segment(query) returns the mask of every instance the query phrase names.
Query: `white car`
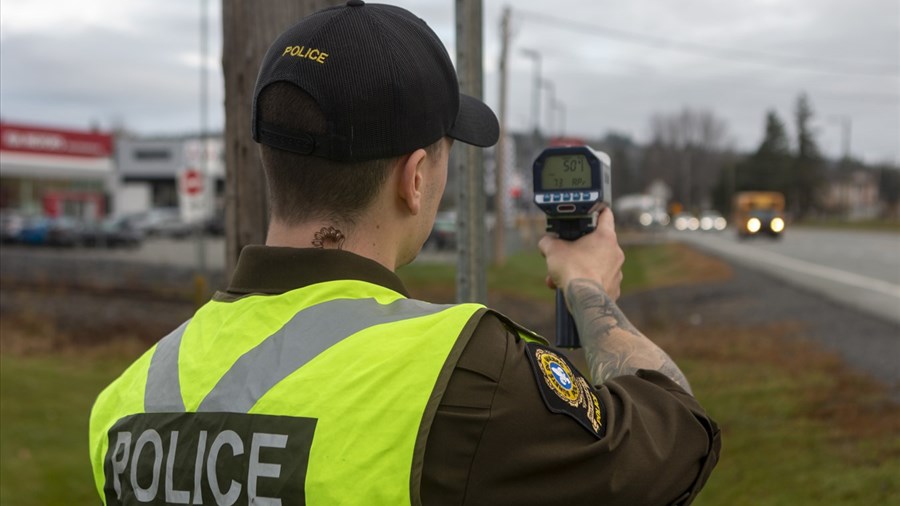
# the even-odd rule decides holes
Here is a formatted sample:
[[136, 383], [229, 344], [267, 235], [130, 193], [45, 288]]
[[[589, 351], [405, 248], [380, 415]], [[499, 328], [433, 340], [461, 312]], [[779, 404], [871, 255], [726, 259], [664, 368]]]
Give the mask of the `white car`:
[[675, 216], [673, 221], [675, 229], [678, 231], [697, 231], [700, 227], [700, 220], [696, 217], [689, 213], [680, 213]]
[[727, 220], [717, 211], [710, 210], [702, 212], [699, 221], [699, 228], [703, 231], [724, 231], [727, 225]]

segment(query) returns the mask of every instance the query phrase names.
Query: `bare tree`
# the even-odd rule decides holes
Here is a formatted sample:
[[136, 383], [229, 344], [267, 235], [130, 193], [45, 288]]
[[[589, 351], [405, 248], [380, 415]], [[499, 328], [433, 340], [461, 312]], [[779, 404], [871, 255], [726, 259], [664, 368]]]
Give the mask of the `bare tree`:
[[650, 121], [652, 140], [646, 156], [644, 173], [648, 180], [661, 179], [672, 187], [675, 198], [687, 208], [708, 207], [710, 203], [710, 193], [719, 176], [721, 168], [728, 158], [730, 149], [727, 124], [710, 111], [704, 110], [695, 110], [687, 107], [676, 113], [672, 114], [659, 113], [652, 116]]
[[251, 0], [223, 0], [223, 61], [226, 119], [225, 123], [226, 187], [225, 197], [226, 217], [226, 273], [231, 273], [241, 249], [248, 244], [260, 244], [264, 242], [268, 223], [265, 184], [256, 145], [252, 139], [250, 121], [253, 93], [260, 63], [267, 49], [279, 34], [306, 15], [326, 7], [345, 3], [337, 0], [269, 0], [262, 2]]

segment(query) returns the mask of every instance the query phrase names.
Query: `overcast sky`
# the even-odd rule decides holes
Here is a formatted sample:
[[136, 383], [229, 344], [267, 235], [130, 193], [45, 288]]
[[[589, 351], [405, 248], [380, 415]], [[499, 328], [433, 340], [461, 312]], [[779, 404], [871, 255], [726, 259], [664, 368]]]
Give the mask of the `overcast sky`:
[[[541, 72], [566, 110], [563, 130], [562, 112], [549, 117], [548, 92], [543, 95], [541, 129], [596, 139], [612, 130], [632, 136], [637, 142], [647, 142], [651, 114], [674, 113], [684, 107], [709, 110], [726, 122], [735, 148], [750, 151], [760, 143], [766, 110], [774, 109], [794, 133], [793, 110], [798, 94], [806, 91], [814, 108], [818, 142], [826, 156], [839, 156], [842, 143], [841, 122], [850, 121], [852, 154], [869, 162], [900, 163], [900, 0], [593, 0], [484, 0], [485, 48], [485, 100], [497, 110], [501, 12], [505, 5], [512, 5], [513, 35], [510, 56], [510, 129], [524, 131], [533, 126], [532, 103], [535, 63], [521, 49], [537, 50], [541, 55]], [[4, 120], [56, 126], [123, 125], [138, 133], [157, 134], [196, 132], [200, 125], [200, 0], [0, 0], [0, 115]], [[221, 2], [209, 1], [209, 126], [222, 129]], [[455, 59], [454, 0], [405, 0], [396, 2], [424, 18], [444, 41]]]

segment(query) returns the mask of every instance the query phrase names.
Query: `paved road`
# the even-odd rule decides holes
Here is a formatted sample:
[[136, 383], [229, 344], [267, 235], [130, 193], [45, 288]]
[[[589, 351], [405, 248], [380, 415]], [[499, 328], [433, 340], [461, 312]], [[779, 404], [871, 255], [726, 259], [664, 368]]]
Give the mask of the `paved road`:
[[786, 338], [821, 344], [824, 350], [836, 353], [852, 368], [881, 382], [890, 388], [893, 398], [900, 403], [900, 325], [867, 314], [826, 298], [769, 274], [733, 262], [733, 277], [727, 280], [700, 284], [690, 284], [634, 293], [622, 297], [619, 302], [625, 313], [642, 330], [653, 329], [653, 325], [676, 329], [676, 333], [689, 333], [696, 329], [712, 339], [730, 340], [730, 332], [750, 329], [754, 332], [767, 333], [774, 329]]
[[720, 234], [694, 233], [671, 233], [672, 237], [746, 266], [766, 272], [800, 287], [811, 290], [838, 302], [861, 310], [900, 326], [900, 234], [890, 233], [805, 229], [790, 229], [781, 240], [758, 239], [739, 241], [731, 231]]

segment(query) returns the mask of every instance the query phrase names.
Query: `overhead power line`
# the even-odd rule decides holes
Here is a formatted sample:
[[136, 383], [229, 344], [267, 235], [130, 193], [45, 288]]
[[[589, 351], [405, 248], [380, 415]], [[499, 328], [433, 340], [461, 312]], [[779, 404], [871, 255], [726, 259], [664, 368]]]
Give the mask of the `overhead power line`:
[[[622, 41], [659, 49], [675, 50], [712, 58], [771, 66], [786, 70], [799, 70], [841, 75], [887, 77], [900, 78], [900, 69], [895, 64], [872, 62], [857, 62], [845, 60], [838, 60], [807, 56], [777, 54], [736, 48], [720, 47], [638, 33], [573, 19], [567, 19], [547, 14], [518, 9], [514, 13], [527, 21], [564, 28], [589, 35]], [[821, 66], [843, 66], [843, 69], [825, 68]], [[849, 65], [857, 68], [853, 70], [845, 68]]]

